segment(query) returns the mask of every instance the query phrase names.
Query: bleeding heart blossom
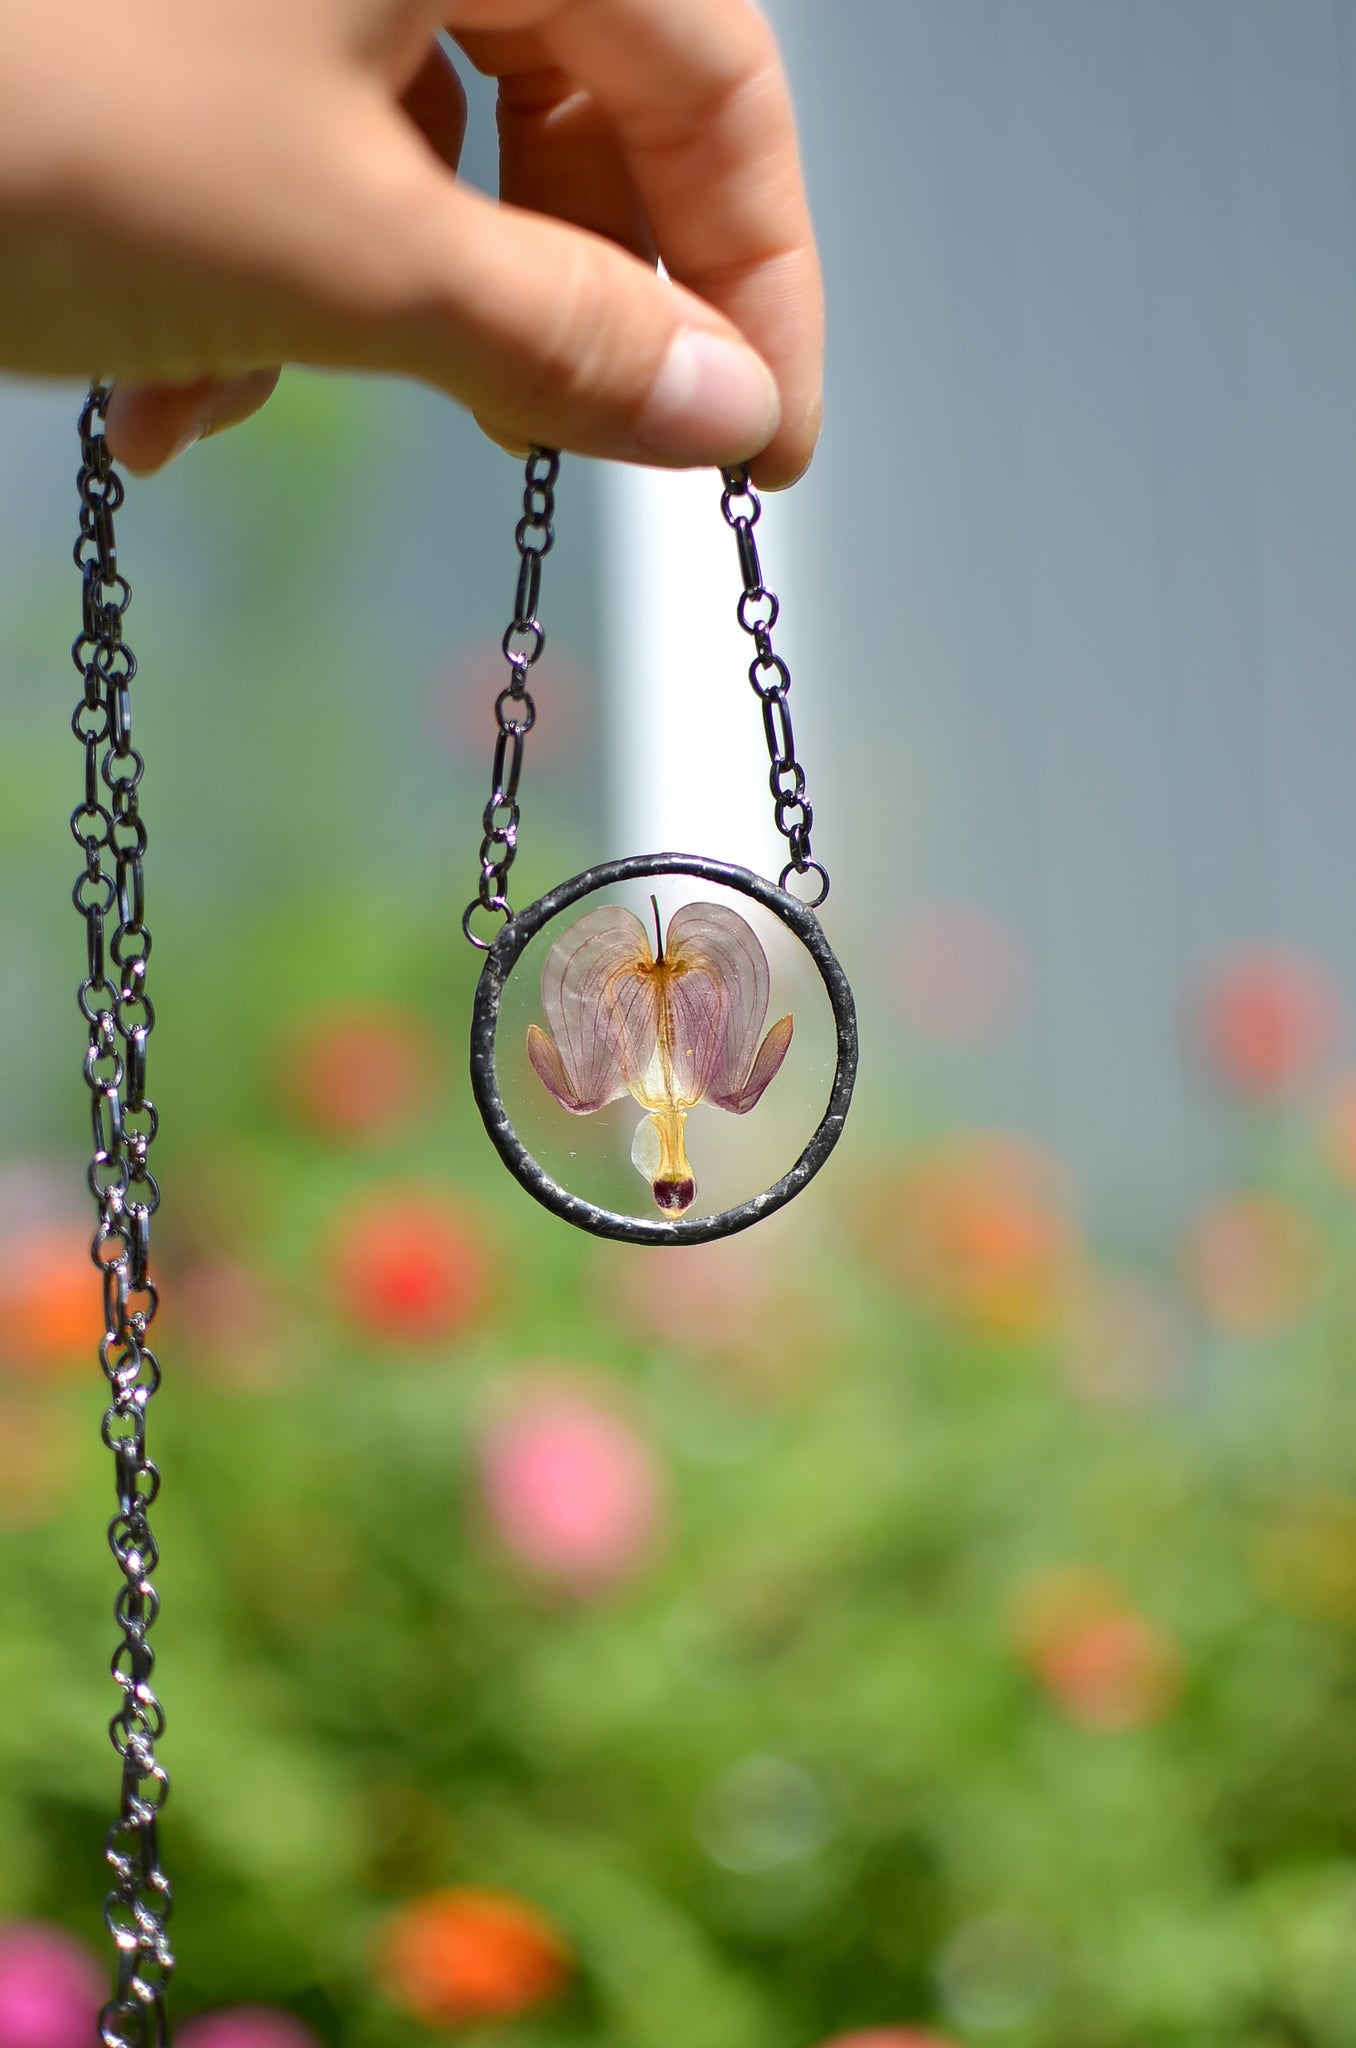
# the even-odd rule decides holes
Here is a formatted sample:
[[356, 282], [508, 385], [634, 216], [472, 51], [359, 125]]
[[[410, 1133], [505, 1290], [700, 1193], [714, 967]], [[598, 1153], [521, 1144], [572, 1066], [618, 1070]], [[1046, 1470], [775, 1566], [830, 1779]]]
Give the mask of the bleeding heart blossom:
[[747, 922], [724, 905], [686, 904], [671, 918], [665, 942], [655, 903], [655, 953], [642, 920], [622, 906], [603, 906], [578, 919], [551, 949], [542, 972], [541, 996], [550, 1029], [529, 1025], [528, 1052], [535, 1072], [558, 1102], [573, 1114], [589, 1114], [629, 1092], [647, 1113], [637, 1129], [631, 1156], [660, 1209], [673, 1215], [689, 1209], [696, 1194], [696, 1178], [685, 1151], [684, 1128], [689, 1110], [704, 1102], [738, 1115], [753, 1109], [784, 1060], [794, 1029], [790, 1014], [772, 1025], [759, 1045], [771, 982], [765, 951]]

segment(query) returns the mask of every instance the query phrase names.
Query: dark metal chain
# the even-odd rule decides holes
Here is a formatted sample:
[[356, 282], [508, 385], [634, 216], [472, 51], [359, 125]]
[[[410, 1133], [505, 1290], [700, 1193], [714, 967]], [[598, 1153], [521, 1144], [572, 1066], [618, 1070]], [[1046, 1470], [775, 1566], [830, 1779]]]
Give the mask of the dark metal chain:
[[83, 799], [71, 816], [71, 830], [85, 858], [72, 897], [85, 922], [87, 961], [78, 1001], [89, 1032], [83, 1072], [91, 1097], [93, 1152], [87, 1177], [99, 1211], [91, 1255], [101, 1273], [105, 1329], [98, 1355], [112, 1391], [101, 1434], [114, 1459], [117, 1507], [108, 1538], [123, 1579], [113, 1610], [121, 1633], [110, 1667], [122, 1699], [109, 1730], [122, 1767], [120, 1809], [104, 1843], [113, 1878], [104, 1918], [117, 1952], [115, 1988], [99, 2019], [102, 2048], [168, 2048], [164, 1998], [174, 1963], [167, 1935], [172, 1893], [159, 1859], [158, 1822], [169, 1780], [156, 1755], [165, 1716], [151, 1684], [156, 1656], [149, 1639], [160, 1601], [152, 1579], [160, 1555], [148, 1519], [161, 1479], [146, 1450], [146, 1414], [161, 1373], [146, 1335], [157, 1311], [157, 1289], [148, 1272], [150, 1224], [160, 1193], [147, 1161], [159, 1121], [146, 1092], [146, 1053], [156, 1016], [145, 986], [152, 938], [145, 922], [143, 864], [147, 836], [138, 801], [144, 760], [132, 743], [131, 687], [137, 664], [121, 633], [131, 589], [118, 569], [113, 521], [125, 495], [103, 436], [108, 390], [96, 385], [81, 413], [80, 532], [73, 556], [83, 579], [83, 628], [71, 651], [85, 686], [71, 722], [84, 754]]
[[554, 543], [554, 493], [559, 471], [559, 455], [550, 449], [533, 448], [526, 464], [522, 514], [514, 533], [520, 560], [512, 619], [503, 636], [502, 647], [511, 677], [496, 699], [497, 737], [493, 756], [491, 795], [484, 809], [478, 893], [463, 913], [463, 931], [472, 945], [487, 951], [491, 942], [472, 931], [472, 920], [478, 909], [499, 913], [505, 921], [512, 915], [507, 889], [509, 871], [516, 855], [520, 808], [517, 797], [526, 736], [536, 720], [536, 707], [527, 687], [528, 672], [545, 647], [545, 633], [537, 616], [543, 559]]
[[761, 514], [761, 501], [751, 486], [746, 466], [723, 470], [722, 512], [736, 538], [743, 589], [736, 608], [739, 625], [753, 640], [756, 652], [748, 672], [750, 684], [759, 698], [770, 761], [769, 786], [773, 797], [776, 828], [786, 838], [791, 856], [778, 879], [785, 890], [793, 873], [817, 877], [817, 894], [802, 899], [810, 908], [823, 904], [830, 887], [827, 869], [811, 854], [812, 807], [806, 797], [806, 775], [797, 758], [788, 699], [792, 679], [786, 661], [773, 651], [771, 635], [779, 614], [779, 600], [764, 583], [753, 529]]

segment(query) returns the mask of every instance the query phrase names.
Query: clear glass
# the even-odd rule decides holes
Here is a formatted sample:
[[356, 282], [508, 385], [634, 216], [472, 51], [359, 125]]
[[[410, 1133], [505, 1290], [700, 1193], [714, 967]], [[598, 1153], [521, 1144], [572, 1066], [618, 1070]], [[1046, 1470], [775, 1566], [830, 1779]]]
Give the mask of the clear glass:
[[[737, 890], [702, 879], [664, 875], [600, 888], [553, 919], [529, 942], [503, 987], [496, 1038], [496, 1071], [504, 1107], [522, 1143], [552, 1178], [568, 1191], [622, 1216], [662, 1220], [666, 1214], [700, 1219], [731, 1209], [772, 1187], [794, 1165], [826, 1111], [837, 1065], [837, 1032], [828, 993], [810, 953], [777, 917]], [[645, 927], [649, 960], [656, 952], [655, 905], [666, 944], [671, 920], [685, 906], [710, 903], [735, 914], [752, 933], [768, 962], [769, 994], [764, 1015], [756, 1019], [756, 1044], [788, 1013], [794, 1022], [786, 1054], [755, 1105], [740, 1114], [701, 1100], [683, 1118], [682, 1139], [696, 1185], [692, 1200], [679, 1211], [669, 1211], [657, 1201], [649, 1179], [632, 1162], [633, 1146], [648, 1109], [630, 1092], [586, 1114], [563, 1107], [534, 1067], [528, 1053], [529, 1027], [550, 1028], [542, 994], [542, 975], [553, 949], [585, 918], [606, 905], [624, 905]]]

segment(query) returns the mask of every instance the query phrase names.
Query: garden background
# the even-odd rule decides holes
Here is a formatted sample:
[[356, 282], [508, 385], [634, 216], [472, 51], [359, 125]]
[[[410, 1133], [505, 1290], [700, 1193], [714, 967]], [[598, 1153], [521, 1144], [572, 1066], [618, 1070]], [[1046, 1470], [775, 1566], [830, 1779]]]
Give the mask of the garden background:
[[[502, 1174], [479, 1129], [463, 1072], [474, 959], [463, 943], [513, 570], [516, 467], [428, 393], [290, 373], [264, 417], [133, 490], [120, 524], [146, 781], [165, 1386], [155, 1405], [168, 1810], [182, 2048], [385, 2048], [444, 2037], [472, 2048], [918, 2048], [1348, 2048], [1356, 2039], [1356, 1807], [1347, 1736], [1356, 1695], [1356, 932], [1350, 780], [1356, 756], [1356, 9], [1326, 0], [789, 0], [777, 9], [798, 91], [832, 301], [828, 434], [812, 473], [765, 521], [831, 895], [824, 921], [863, 1002], [862, 1098], [839, 1154], [786, 1216], [725, 1246], [667, 1255], [596, 1245], [555, 1225]], [[108, 1471], [94, 1348], [72, 844], [75, 392], [0, 388], [0, 679], [4, 716], [0, 1409], [7, 1443], [0, 1606], [0, 2048], [84, 2045], [102, 1973], [100, 1845], [115, 1799]], [[736, 570], [713, 479], [620, 477], [568, 460], [548, 573], [517, 897], [655, 836], [755, 856], [761, 731], [732, 614]], [[493, 175], [483, 94], [468, 169]]]

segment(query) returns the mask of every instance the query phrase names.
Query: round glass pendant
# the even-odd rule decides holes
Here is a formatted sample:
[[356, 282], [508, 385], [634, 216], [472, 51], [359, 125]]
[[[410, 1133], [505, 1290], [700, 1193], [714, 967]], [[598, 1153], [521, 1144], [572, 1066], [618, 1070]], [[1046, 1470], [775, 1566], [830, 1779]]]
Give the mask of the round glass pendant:
[[[733, 1234], [781, 1208], [815, 1176], [841, 1135], [857, 1071], [857, 1024], [850, 987], [813, 910], [749, 869], [695, 855], [666, 853], [605, 862], [566, 881], [506, 922], [486, 956], [475, 998], [471, 1058], [472, 1087], [487, 1131], [508, 1168], [535, 1199], [572, 1224], [598, 1236], [647, 1244], [697, 1243]], [[812, 1133], [797, 1153], [791, 1131], [809, 1123]], [[600, 901], [576, 917], [566, 916], [595, 896]]]

